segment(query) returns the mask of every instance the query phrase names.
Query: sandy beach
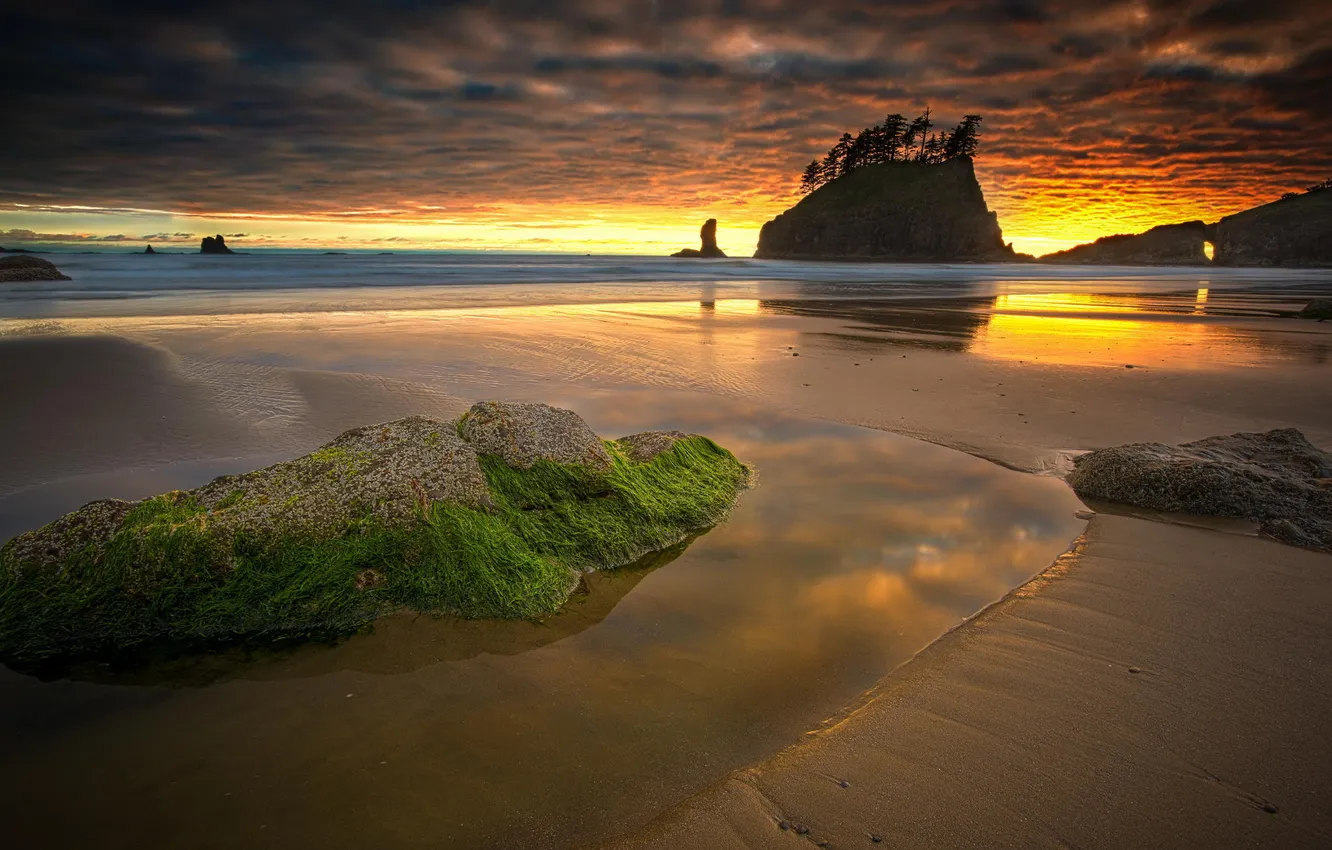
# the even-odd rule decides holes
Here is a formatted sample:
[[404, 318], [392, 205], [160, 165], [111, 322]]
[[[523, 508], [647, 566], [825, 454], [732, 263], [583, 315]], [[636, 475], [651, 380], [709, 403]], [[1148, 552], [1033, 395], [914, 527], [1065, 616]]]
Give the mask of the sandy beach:
[[[0, 687], [11, 694], [9, 776], [37, 777], [28, 788], [64, 786], [88, 802], [84, 816], [59, 823], [31, 790], [12, 789], [6, 815], [27, 846], [63, 846], [111, 833], [110, 846], [173, 846], [207, 823], [218, 831], [197, 846], [279, 846], [317, 834], [322, 846], [802, 847], [797, 841], [829, 846], [1306, 847], [1332, 843], [1326, 704], [1332, 694], [1332, 650], [1324, 634], [1332, 558], [1254, 537], [1244, 523], [1166, 522], [1103, 511], [1086, 524], [1060, 476], [1078, 451], [1148, 439], [1170, 443], [1241, 430], [1298, 427], [1319, 446], [1332, 446], [1332, 327], [1281, 317], [1324, 283], [1302, 279], [1284, 288], [1085, 280], [1000, 286], [1011, 291], [928, 299], [802, 297], [791, 289], [662, 287], [619, 301], [597, 287], [552, 302], [226, 311], [52, 307], [37, 317], [0, 321], [0, 390], [25, 413], [0, 419], [0, 539], [36, 526], [97, 496], [137, 498], [309, 451], [346, 428], [410, 414], [456, 417], [475, 398], [540, 400], [581, 411], [600, 434], [677, 425], [723, 435], [761, 471], [735, 519], [701, 538], [676, 561], [610, 587], [593, 587], [585, 610], [542, 634], [391, 624], [326, 652], [227, 661], [185, 683], [83, 675], [49, 683], [1, 670]], [[504, 731], [450, 765], [447, 745], [418, 737], [445, 704], [462, 719], [495, 709], [479, 695], [495, 691], [512, 705], [496, 728]], [[585, 728], [557, 725], [565, 744], [542, 743], [541, 728], [558, 721], [524, 707], [624, 703], [624, 713]], [[718, 601], [768, 581], [763, 576], [798, 547], [789, 583], [742, 609]], [[322, 741], [337, 740], [339, 763], [309, 792], [279, 790], [315, 768]], [[133, 793], [168, 799], [175, 814], [140, 818]], [[494, 766], [516, 756], [543, 760], [540, 776]], [[261, 766], [245, 754], [255, 741], [292, 763]], [[304, 711], [330, 718], [328, 730], [296, 733]], [[753, 578], [752, 585], [699, 585], [700, 576]], [[290, 708], [282, 721], [258, 720], [274, 700]], [[636, 685], [628, 671], [647, 666], [653, 684]], [[156, 732], [170, 721], [209, 730]], [[344, 813], [315, 826], [330, 803]]]
[[1329, 557], [1258, 539], [1119, 516], [1097, 515], [1069, 553], [1042, 575], [939, 640], [891, 675], [855, 709], [769, 761], [742, 771], [673, 809], [638, 834], [600, 846], [622, 848], [858, 847], [880, 842], [887, 847], [1322, 847], [1332, 842], [1332, 816], [1325, 793], [1332, 780], [1325, 708], [1332, 690], [1326, 611], [1332, 597]]

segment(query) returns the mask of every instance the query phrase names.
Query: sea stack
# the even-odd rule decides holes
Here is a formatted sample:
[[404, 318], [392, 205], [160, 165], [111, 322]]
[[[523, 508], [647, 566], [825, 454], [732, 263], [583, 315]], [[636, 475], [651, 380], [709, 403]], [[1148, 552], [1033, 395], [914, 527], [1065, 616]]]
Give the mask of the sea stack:
[[200, 250], [200, 254], [230, 254], [234, 253], [231, 249], [226, 246], [223, 236], [219, 234], [212, 237], [203, 237]]
[[970, 157], [962, 156], [941, 163], [889, 162], [859, 167], [818, 188], [790, 209], [763, 225], [755, 257], [766, 259], [848, 259], [909, 262], [1008, 261], [1019, 259], [1005, 242], [995, 214], [988, 209]]
[[718, 248], [716, 237], [717, 219], [708, 219], [700, 229], [701, 249], [683, 249], [671, 255], [672, 257], [693, 258], [726, 258], [727, 255]]
[[156, 254], [156, 253], [151, 245], [148, 245], [143, 253], [146, 254]]

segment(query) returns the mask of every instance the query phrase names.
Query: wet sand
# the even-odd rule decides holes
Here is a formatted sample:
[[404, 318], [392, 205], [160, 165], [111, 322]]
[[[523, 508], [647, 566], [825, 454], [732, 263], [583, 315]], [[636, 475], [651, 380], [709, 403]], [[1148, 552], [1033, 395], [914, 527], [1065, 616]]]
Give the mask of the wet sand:
[[[671, 426], [710, 435], [759, 468], [760, 486], [744, 494], [729, 521], [696, 539], [670, 563], [596, 576], [563, 612], [538, 623], [488, 623], [396, 616], [340, 643], [176, 659], [144, 668], [88, 665], [70, 670], [0, 670], [0, 817], [11, 840], [24, 848], [327, 847], [452, 846], [558, 848], [600, 839], [640, 824], [735, 769], [780, 750], [958, 621], [1048, 564], [1080, 529], [1077, 499], [1057, 480], [1016, 473], [958, 452], [867, 429], [798, 417], [742, 400], [655, 388], [586, 389], [528, 390], [581, 412], [606, 436]], [[339, 416], [370, 421], [398, 415], [373, 376], [237, 364], [203, 364], [127, 341], [68, 338], [0, 343], [24, 364], [67, 347], [96, 353], [96, 375], [114, 387], [172, 387], [109, 407], [99, 395], [63, 400], [79, 414], [45, 446], [38, 428], [22, 444], [70, 473], [0, 496], [0, 538], [99, 496], [139, 497], [261, 465], [280, 440], [312, 439]], [[136, 429], [182, 416], [185, 404], [200, 452], [237, 455], [170, 460], [189, 445], [136, 441]], [[69, 385], [69, 376], [24, 387], [28, 397], [50, 411]], [[86, 442], [87, 453], [61, 455], [61, 441]]]
[[[380, 421], [409, 411], [455, 413], [475, 398], [557, 399], [571, 387], [609, 391], [627, 387], [697, 391], [755, 402], [787, 412], [890, 431], [952, 447], [1021, 470], [1044, 472], [1066, 469], [1070, 452], [1145, 440], [1176, 442], [1242, 430], [1299, 427], [1317, 444], [1332, 445], [1332, 325], [1272, 317], [1298, 300], [1218, 294], [1200, 309], [1193, 290], [1169, 295], [1017, 295], [986, 299], [826, 302], [787, 298], [324, 313], [278, 313], [63, 319], [57, 325], [68, 334], [121, 336], [166, 350], [172, 378], [206, 394], [213, 421], [199, 433], [242, 428], [247, 444], [287, 451], [314, 446], [370, 415]], [[67, 445], [94, 446], [96, 423], [58, 413], [18, 423], [30, 429], [47, 420], [71, 431], [68, 439], [0, 440], [0, 462], [15, 470], [0, 486], [17, 486], [99, 467], [67, 452]], [[25, 387], [52, 383], [44, 372], [14, 377], [0, 372], [5, 397], [26, 397]], [[149, 440], [157, 457], [181, 457], [169, 435]], [[39, 346], [41, 341], [20, 337], [0, 343]]]
[[[304, 452], [347, 427], [415, 412], [451, 415], [475, 397], [542, 400], [582, 409], [603, 434], [628, 433], [630, 422], [668, 420], [678, 392], [717, 399], [716, 423], [739, 406], [905, 433], [1027, 471], [1058, 473], [1076, 451], [1138, 440], [1178, 441], [1240, 430], [1298, 426], [1316, 443], [1332, 447], [1332, 327], [1274, 317], [1294, 302], [1198, 290], [1161, 296], [1127, 292], [895, 303], [758, 298], [367, 312], [58, 318], [59, 335], [0, 340], [4, 396], [31, 400], [41, 419], [5, 419], [0, 448], [0, 505], [14, 523], [35, 523], [75, 506], [89, 489], [114, 479], [144, 495], [157, 491], [186, 464]], [[640, 833], [643, 820], [720, 776], [722, 760], [672, 768], [674, 784], [655, 786], [648, 806], [621, 810], [622, 801], [547, 824], [535, 846], [569, 846], [623, 833], [625, 846], [769, 847], [813, 839], [835, 846], [868, 846], [874, 833], [888, 846], [1314, 846], [1331, 843], [1332, 746], [1325, 721], [1332, 656], [1326, 633], [1332, 559], [1233, 533], [1100, 515], [1077, 548], [1044, 576], [930, 646], [821, 732], [669, 810]], [[110, 422], [64, 390], [83, 373], [87, 394], [132, 398]], [[768, 726], [749, 760], [765, 758], [791, 738]], [[423, 800], [392, 805], [398, 818], [417, 811]], [[848, 585], [840, 599], [866, 599], [866, 587]], [[805, 836], [778, 828], [782, 818], [811, 829]], [[402, 826], [397, 838], [408, 844], [422, 836]]]
[[1327, 627], [1332, 600], [1332, 558], [1265, 540], [1099, 514], [1073, 549], [1047, 572], [939, 640], [891, 675], [848, 717], [756, 767], [742, 771], [673, 809], [646, 829], [602, 848], [685, 848], [868, 847], [876, 835], [886, 847], [1332, 847], [1332, 736], [1327, 708], [1332, 700], [1332, 646]]

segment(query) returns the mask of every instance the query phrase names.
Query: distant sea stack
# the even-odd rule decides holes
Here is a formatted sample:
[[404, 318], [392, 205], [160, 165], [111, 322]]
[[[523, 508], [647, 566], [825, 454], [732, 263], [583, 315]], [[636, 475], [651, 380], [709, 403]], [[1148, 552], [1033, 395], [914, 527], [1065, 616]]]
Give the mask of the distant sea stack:
[[1114, 235], [1100, 238], [1091, 243], [1043, 256], [1038, 260], [1042, 263], [1061, 264], [1149, 265], [1206, 265], [1211, 263], [1204, 252], [1204, 243], [1210, 235], [1206, 224], [1199, 220], [1179, 224], [1159, 226], [1137, 235]]
[[703, 225], [700, 231], [701, 248], [696, 250], [687, 248], [672, 254], [671, 257], [688, 258], [726, 258], [727, 255], [718, 248], [716, 239], [717, 219], [708, 219]]
[[72, 279], [60, 272], [56, 266], [47, 260], [32, 256], [20, 254], [15, 256], [0, 257], [0, 282], [56, 281]]
[[911, 162], [888, 162], [858, 167], [819, 187], [794, 206], [763, 226], [755, 257], [766, 259], [847, 259], [912, 262], [1012, 261], [1020, 258], [1003, 241], [996, 214], [988, 209], [970, 157], [960, 156], [938, 164]]
[[1214, 263], [1218, 265], [1243, 266], [1332, 267], [1332, 188], [1292, 196], [1223, 218], [1215, 226]]
[[151, 255], [156, 253], [151, 245], [148, 245], [143, 253]]
[[230, 254], [234, 253], [231, 249], [226, 246], [224, 239], [222, 235], [216, 235], [212, 237], [203, 237], [200, 250], [200, 254]]

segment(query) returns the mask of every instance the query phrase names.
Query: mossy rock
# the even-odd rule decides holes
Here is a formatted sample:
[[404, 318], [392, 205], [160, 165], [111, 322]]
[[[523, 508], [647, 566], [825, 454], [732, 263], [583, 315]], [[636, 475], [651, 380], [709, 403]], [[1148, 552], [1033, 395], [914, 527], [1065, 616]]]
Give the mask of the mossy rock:
[[[223, 477], [192, 491], [176, 491], [138, 502], [98, 500], [0, 548], [0, 657], [13, 661], [116, 652], [154, 641], [196, 643], [348, 632], [391, 610], [507, 618], [536, 617], [559, 609], [584, 571], [623, 566], [722, 520], [750, 478], [748, 467], [708, 438], [661, 431], [587, 445], [588, 427], [572, 412], [541, 406], [482, 403], [459, 423], [416, 417], [355, 429], [306, 456], [243, 475]], [[486, 429], [479, 445], [468, 440], [468, 420], [510, 424]], [[586, 462], [566, 462], [574, 448]], [[492, 437], [503, 432], [499, 451]]]

